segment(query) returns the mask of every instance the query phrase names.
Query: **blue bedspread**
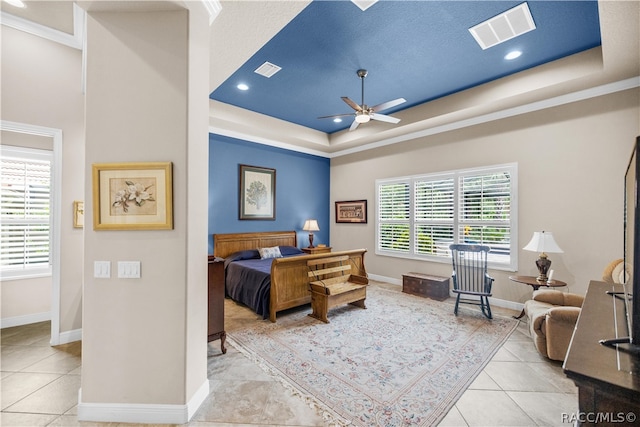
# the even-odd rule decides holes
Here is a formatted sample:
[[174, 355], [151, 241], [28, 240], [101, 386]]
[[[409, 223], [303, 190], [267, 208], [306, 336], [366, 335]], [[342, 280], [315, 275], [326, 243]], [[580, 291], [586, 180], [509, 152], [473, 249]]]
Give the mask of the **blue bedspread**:
[[[232, 299], [249, 307], [264, 318], [269, 317], [270, 294], [271, 279], [270, 275], [273, 258], [267, 259], [261, 259], [257, 250], [241, 251], [230, 256], [225, 259], [225, 286], [226, 294]], [[304, 255], [304, 252], [292, 247], [280, 247], [283, 256], [291, 256]]]

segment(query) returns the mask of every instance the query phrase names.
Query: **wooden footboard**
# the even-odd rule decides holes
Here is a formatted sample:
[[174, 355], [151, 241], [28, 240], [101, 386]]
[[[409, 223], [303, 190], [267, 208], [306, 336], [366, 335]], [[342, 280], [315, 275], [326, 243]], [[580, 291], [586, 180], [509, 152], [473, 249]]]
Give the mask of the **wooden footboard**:
[[[270, 309], [270, 320], [275, 323], [277, 312], [287, 309], [310, 303], [311, 299], [308, 282], [309, 282], [307, 260], [326, 257], [327, 253], [274, 259], [271, 270]], [[214, 246], [214, 255], [223, 258], [239, 250], [254, 249], [273, 246], [297, 246], [296, 231], [286, 231], [284, 232], [265, 232], [218, 234], [213, 234]], [[345, 251], [333, 252], [332, 255], [348, 255], [352, 266], [351, 274], [366, 276], [364, 260], [365, 248]]]
[[[310, 303], [311, 301], [311, 295], [309, 289], [309, 281], [307, 261], [314, 259], [326, 258], [328, 254], [316, 254], [282, 258], [276, 258], [272, 264], [271, 271], [270, 312], [270, 320], [275, 323], [277, 312], [290, 308]], [[351, 274], [363, 276], [367, 275], [364, 262], [364, 255], [367, 249], [357, 249], [345, 251], [332, 252], [331, 256], [348, 255], [350, 260], [351, 268]]]

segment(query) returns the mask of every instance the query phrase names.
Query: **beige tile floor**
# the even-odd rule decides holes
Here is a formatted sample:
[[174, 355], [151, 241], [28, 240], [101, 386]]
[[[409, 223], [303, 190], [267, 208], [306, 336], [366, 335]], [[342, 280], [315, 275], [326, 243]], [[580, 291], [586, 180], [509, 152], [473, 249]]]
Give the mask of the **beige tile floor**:
[[[488, 364], [441, 422], [441, 426], [569, 426], [566, 415], [578, 411], [577, 387], [563, 375], [560, 363], [547, 360], [538, 354], [528, 336], [525, 321], [518, 328]], [[1, 336], [0, 382], [1, 388], [1, 426], [130, 426], [132, 424], [78, 422], [77, 417], [77, 399], [81, 373], [81, 347], [79, 342], [55, 347], [49, 346], [50, 323], [41, 323], [3, 329]], [[211, 393], [187, 426], [324, 426], [324, 421], [317, 413], [230, 345], [227, 354], [222, 355], [217, 341], [209, 344], [208, 371]], [[227, 332], [256, 319], [256, 314], [228, 300], [225, 305]], [[494, 307], [494, 311], [508, 316], [515, 313]]]

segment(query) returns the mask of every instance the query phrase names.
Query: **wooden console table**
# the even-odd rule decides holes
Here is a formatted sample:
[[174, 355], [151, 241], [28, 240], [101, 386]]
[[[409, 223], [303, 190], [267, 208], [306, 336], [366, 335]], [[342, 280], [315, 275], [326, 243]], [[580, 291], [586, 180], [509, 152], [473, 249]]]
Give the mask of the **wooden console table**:
[[[614, 348], [599, 344], [600, 340], [620, 337], [628, 335], [622, 298], [606, 294], [607, 291], [622, 292], [622, 286], [595, 281], [591, 281], [585, 298], [563, 367], [565, 374], [575, 382], [579, 392], [579, 413], [576, 417], [577, 425], [638, 425], [640, 414], [640, 353], [633, 353], [623, 350], [624, 345]], [[615, 332], [617, 323], [619, 331]]]

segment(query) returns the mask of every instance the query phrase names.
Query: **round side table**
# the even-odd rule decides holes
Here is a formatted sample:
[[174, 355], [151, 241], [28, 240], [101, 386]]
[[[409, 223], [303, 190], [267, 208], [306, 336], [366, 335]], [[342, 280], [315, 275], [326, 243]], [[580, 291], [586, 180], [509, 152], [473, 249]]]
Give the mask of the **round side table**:
[[[551, 288], [567, 286], [565, 282], [559, 280], [543, 281], [539, 281], [533, 276], [509, 276], [509, 280], [519, 283], [528, 285], [532, 287], [534, 291], [539, 289], [541, 287], [546, 287]], [[523, 317], [525, 313], [524, 308], [518, 316], [514, 316], [514, 318], [519, 319]]]

